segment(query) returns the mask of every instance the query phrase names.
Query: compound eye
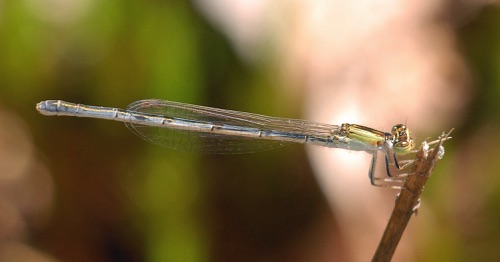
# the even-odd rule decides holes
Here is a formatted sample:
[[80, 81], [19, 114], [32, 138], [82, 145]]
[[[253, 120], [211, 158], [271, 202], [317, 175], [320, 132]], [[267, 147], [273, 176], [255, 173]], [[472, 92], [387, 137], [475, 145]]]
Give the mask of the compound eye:
[[397, 124], [399, 125], [395, 125], [392, 129], [391, 133], [394, 135], [396, 135], [400, 136], [405, 134], [408, 133], [408, 130], [406, 126], [402, 124]]

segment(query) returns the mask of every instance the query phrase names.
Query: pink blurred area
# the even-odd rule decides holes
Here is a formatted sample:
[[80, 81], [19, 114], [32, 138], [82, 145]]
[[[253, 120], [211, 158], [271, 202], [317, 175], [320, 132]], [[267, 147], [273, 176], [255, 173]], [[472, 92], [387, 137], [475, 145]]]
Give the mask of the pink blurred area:
[[54, 196], [54, 185], [49, 171], [34, 144], [26, 123], [15, 114], [5, 110], [0, 110], [0, 157], [0, 206], [2, 211], [0, 217], [0, 261], [56, 261], [56, 260], [24, 243], [29, 237], [31, 231], [43, 228], [51, 218]]

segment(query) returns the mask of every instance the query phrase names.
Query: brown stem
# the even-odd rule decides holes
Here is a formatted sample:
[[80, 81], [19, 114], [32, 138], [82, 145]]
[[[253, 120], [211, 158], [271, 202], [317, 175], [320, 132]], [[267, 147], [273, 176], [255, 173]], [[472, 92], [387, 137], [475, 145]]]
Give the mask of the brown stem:
[[415, 161], [410, 171], [410, 174], [404, 183], [398, 196], [391, 216], [374, 256], [372, 261], [390, 261], [406, 227], [412, 215], [418, 208], [420, 200], [420, 196], [427, 181], [430, 175], [441, 155], [439, 151], [444, 141], [450, 138], [449, 135], [452, 131], [451, 129], [447, 134], [443, 134], [436, 145], [431, 151], [423, 144], [417, 152]]

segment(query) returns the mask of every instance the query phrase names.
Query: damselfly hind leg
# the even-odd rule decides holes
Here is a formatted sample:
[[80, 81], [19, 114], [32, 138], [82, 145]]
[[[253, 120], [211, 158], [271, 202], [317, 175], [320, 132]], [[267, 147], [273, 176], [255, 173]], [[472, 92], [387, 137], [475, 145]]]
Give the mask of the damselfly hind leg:
[[371, 185], [379, 187], [387, 187], [396, 189], [400, 189], [404, 179], [410, 174], [406, 172], [402, 173], [399, 172], [396, 174], [391, 173], [391, 166], [394, 166], [398, 171], [403, 170], [412, 165], [415, 162], [412, 160], [398, 160], [396, 156], [392, 151], [390, 155], [385, 154], [384, 158], [385, 160], [385, 165], [386, 173], [387, 177], [377, 177], [374, 175], [375, 171], [375, 167], [377, 159], [377, 151], [372, 154], [372, 159], [369, 172], [369, 176]]
[[[370, 167], [369, 174], [370, 181], [372, 186], [382, 187], [396, 189], [400, 189], [403, 181], [399, 179], [399, 175], [398, 175], [394, 177], [383, 178], [381, 177], [377, 177], [374, 175], [375, 171], [374, 171], [377, 159], [377, 152], [373, 152], [372, 155], [372, 159]], [[388, 167], [387, 170], [388, 172]]]
[[369, 172], [369, 176], [370, 182], [372, 186], [377, 186], [377, 183], [376, 185], [375, 180], [377, 180], [374, 176], [374, 171], [376, 163], [377, 157], [377, 151], [374, 151], [372, 154], [372, 160], [370, 166]]
[[372, 152], [372, 158], [369, 171], [369, 176], [370, 182], [372, 186], [382, 187], [386, 187], [398, 189], [401, 187], [400, 183], [401, 185], [400, 175], [392, 176], [390, 175], [389, 166], [387, 158], [387, 156], [385, 157], [386, 161], [386, 169], [388, 178], [376, 177], [375, 174], [375, 168], [377, 160], [377, 151]]

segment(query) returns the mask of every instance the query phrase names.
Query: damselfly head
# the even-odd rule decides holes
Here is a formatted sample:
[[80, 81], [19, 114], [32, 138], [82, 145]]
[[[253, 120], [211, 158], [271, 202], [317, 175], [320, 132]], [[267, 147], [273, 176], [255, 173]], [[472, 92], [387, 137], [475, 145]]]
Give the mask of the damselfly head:
[[414, 142], [412, 137], [410, 136], [410, 132], [406, 125], [402, 124], [397, 124], [399, 125], [396, 125], [392, 128], [391, 133], [393, 136], [393, 149], [395, 154], [399, 154], [399, 155], [408, 153], [412, 150], [414, 146]]

